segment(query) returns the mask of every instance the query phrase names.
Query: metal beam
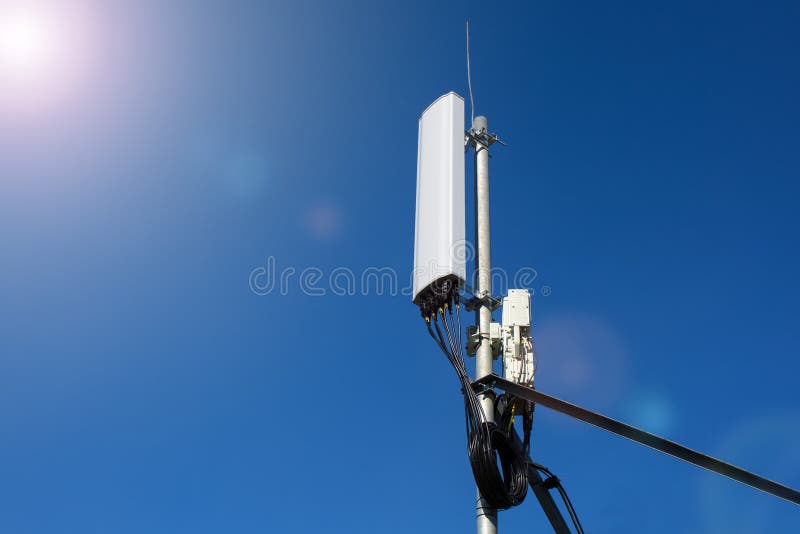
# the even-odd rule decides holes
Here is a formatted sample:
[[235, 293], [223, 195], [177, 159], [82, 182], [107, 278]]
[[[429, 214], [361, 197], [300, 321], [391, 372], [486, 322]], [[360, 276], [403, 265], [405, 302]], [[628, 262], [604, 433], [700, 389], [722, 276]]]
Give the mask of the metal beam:
[[572, 534], [561, 512], [558, 508], [549, 490], [544, 486], [542, 477], [534, 465], [529, 464], [528, 471], [528, 476], [529, 484], [534, 494], [539, 501], [541, 506], [556, 534]]
[[[530, 457], [526, 456], [528, 464], [528, 479], [529, 485], [556, 534], [572, 534], [550, 491], [544, 486], [542, 478], [537, 468], [532, 463]], [[522, 441], [516, 431], [512, 429], [510, 434], [512, 445], [520, 454], [524, 454]]]
[[506, 380], [494, 374], [476, 380], [473, 385], [480, 389], [495, 387], [515, 396], [538, 404], [600, 428], [679, 459], [722, 475], [772, 495], [779, 497], [800, 506], [800, 492], [788, 487], [691, 449], [679, 444], [618, 421], [527, 387]]

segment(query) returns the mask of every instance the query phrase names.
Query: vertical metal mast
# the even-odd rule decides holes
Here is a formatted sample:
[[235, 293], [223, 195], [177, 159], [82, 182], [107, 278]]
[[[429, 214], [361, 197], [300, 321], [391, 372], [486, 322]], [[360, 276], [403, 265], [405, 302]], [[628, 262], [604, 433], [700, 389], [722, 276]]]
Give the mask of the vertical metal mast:
[[[493, 354], [490, 337], [490, 325], [492, 321], [491, 298], [491, 267], [489, 211], [489, 147], [494, 139], [488, 132], [488, 122], [485, 116], [473, 117], [471, 136], [472, 144], [474, 149], [475, 201], [476, 280], [477, 296], [480, 301], [477, 311], [477, 326], [480, 343], [477, 349], [476, 360], [476, 380], [493, 373]], [[476, 510], [477, 520], [477, 534], [497, 534], [497, 510], [489, 507], [478, 490]], [[481, 404], [488, 421], [494, 421], [494, 401], [488, 392], [481, 397]]]

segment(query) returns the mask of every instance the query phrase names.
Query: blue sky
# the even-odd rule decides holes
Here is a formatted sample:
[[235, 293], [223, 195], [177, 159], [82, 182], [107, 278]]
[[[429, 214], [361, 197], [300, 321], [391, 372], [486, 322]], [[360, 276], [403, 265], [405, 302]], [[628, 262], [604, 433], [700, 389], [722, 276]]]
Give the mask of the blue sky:
[[[797, 250], [800, 134], [798, 5], [789, 2], [537, 3], [219, 2], [84, 2], [43, 3], [63, 28], [55, 74], [0, 87], [0, 518], [0, 531], [17, 533], [408, 532], [470, 532], [474, 524], [474, 490], [465, 450], [461, 401], [456, 378], [421, 326], [418, 313], [406, 295], [308, 296], [292, 278], [287, 293], [255, 294], [249, 276], [273, 256], [278, 269], [318, 267], [327, 277], [339, 266], [359, 273], [373, 265], [409, 276], [413, 257], [417, 116], [433, 99], [452, 89], [465, 96], [464, 20], [472, 20], [475, 108], [510, 145], [492, 150], [493, 264], [509, 270], [536, 268], [533, 330], [539, 353], [539, 389], [643, 427], [792, 486], [800, 487], [800, 400], [797, 394], [800, 255]], [[749, 533], [791, 529], [800, 519], [797, 507], [541, 409], [534, 423], [533, 456], [561, 476], [588, 532]], [[500, 516], [501, 532], [548, 531], [544, 516], [533, 499]]]

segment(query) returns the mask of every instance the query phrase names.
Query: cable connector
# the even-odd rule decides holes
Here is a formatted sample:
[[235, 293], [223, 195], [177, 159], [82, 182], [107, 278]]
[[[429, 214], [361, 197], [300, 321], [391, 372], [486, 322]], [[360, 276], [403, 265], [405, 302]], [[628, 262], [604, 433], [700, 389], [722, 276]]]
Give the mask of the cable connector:
[[560, 480], [554, 475], [552, 475], [542, 481], [542, 486], [548, 490], [556, 488], [560, 486]]

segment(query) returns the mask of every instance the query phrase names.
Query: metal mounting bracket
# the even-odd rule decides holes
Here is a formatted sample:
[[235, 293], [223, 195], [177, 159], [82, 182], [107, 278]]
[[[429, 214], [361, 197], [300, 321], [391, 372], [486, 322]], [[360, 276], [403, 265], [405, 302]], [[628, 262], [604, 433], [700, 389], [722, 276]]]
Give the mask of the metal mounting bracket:
[[490, 295], [486, 295], [481, 297], [474, 296], [466, 301], [465, 308], [468, 312], [476, 311], [475, 310], [482, 306], [486, 306], [492, 311], [496, 310], [503, 304], [500, 300]]
[[472, 129], [465, 131], [465, 151], [470, 147], [480, 148], [488, 148], [496, 142], [503, 146], [509, 146], [495, 134], [491, 134], [485, 131], [481, 131], [479, 132]]

